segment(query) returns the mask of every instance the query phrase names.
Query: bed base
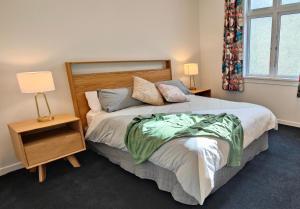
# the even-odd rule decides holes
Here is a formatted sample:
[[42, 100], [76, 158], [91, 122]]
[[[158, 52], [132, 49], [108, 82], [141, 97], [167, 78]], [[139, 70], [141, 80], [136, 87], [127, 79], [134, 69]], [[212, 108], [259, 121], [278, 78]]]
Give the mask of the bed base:
[[[107, 158], [112, 162], [118, 165], [127, 171], [143, 179], [149, 179], [155, 181], [157, 185], [160, 190], [170, 192], [175, 200], [184, 204], [191, 205], [198, 205], [199, 203], [196, 199], [185, 192], [180, 184], [177, 180], [176, 176], [173, 172], [161, 167], [154, 164], [148, 161], [142, 164], [135, 165], [133, 160], [129, 153], [109, 146], [102, 143], [95, 143], [88, 140], [88, 145], [90, 149], [103, 156]], [[247, 162], [251, 161], [254, 157], [263, 151], [268, 150], [268, 132], [265, 132], [262, 136], [255, 140], [244, 150], [242, 159], [241, 166], [237, 167], [230, 167], [226, 166], [217, 171], [214, 178], [215, 186], [212, 192], [213, 193], [225, 184], [241, 170], [245, 166]]]

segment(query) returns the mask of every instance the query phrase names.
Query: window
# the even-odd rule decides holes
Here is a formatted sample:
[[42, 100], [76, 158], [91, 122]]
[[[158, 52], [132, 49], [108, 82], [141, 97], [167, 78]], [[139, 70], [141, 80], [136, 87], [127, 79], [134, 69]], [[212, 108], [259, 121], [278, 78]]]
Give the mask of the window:
[[295, 79], [300, 75], [300, 0], [247, 0], [245, 4], [246, 23], [245, 26], [245, 75], [249, 77], [280, 78]]

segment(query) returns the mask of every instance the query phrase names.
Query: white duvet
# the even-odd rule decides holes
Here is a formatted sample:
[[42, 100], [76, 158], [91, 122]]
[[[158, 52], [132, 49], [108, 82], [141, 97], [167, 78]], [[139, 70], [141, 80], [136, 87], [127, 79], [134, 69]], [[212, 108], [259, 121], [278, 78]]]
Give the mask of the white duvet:
[[[116, 120], [116, 116], [123, 116], [144, 114], [186, 112], [211, 114], [228, 113], [236, 115], [241, 121], [244, 131], [244, 149], [253, 141], [261, 136], [264, 132], [277, 127], [277, 120], [273, 113], [268, 109], [262, 106], [246, 103], [233, 102], [211, 98], [201, 97], [191, 95], [190, 102], [174, 104], [170, 104], [162, 106], [152, 106], [148, 105], [133, 107], [111, 113], [101, 113], [94, 115], [87, 132], [86, 138], [92, 141], [97, 142], [104, 143], [110, 146], [127, 151], [124, 141], [125, 132], [128, 124], [122, 123]], [[205, 199], [210, 193], [214, 187], [214, 173], [226, 165], [229, 150], [229, 146], [226, 141], [203, 137], [194, 137], [188, 138], [186, 137], [170, 141], [164, 145], [153, 154], [149, 160], [153, 163], [159, 166], [174, 172], [179, 182], [187, 193], [192, 196], [202, 205]], [[89, 137], [93, 131], [103, 120], [109, 118], [110, 122], [106, 124], [101, 134], [96, 137]]]

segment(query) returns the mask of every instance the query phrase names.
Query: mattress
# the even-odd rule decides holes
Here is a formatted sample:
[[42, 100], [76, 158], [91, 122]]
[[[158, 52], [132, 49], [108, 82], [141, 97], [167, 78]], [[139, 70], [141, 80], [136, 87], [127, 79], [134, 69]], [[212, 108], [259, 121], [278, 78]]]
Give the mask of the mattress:
[[106, 113], [102, 111], [100, 112], [94, 112], [91, 110], [87, 112], [86, 117], [88, 126], [90, 126], [90, 125], [94, 119], [95, 117], [96, 119], [96, 116], [101, 114], [105, 114]]
[[[277, 120], [274, 114], [268, 109], [262, 106], [254, 104], [241, 102], [235, 102], [212, 98], [197, 96], [193, 95], [189, 95], [190, 102], [169, 104], [161, 106], [144, 105], [132, 107], [121, 110], [114, 112], [108, 113], [103, 111], [96, 113], [88, 112], [87, 117], [89, 122], [89, 126], [86, 135], [87, 137], [94, 130], [101, 120], [118, 116], [159, 113], [168, 113], [185, 112], [203, 114], [217, 114], [224, 113], [233, 114], [239, 117], [241, 121], [242, 125], [244, 129], [244, 148], [246, 148], [252, 141], [260, 136], [264, 132], [273, 128], [277, 129]], [[124, 149], [125, 145], [123, 144], [119, 144], [118, 148]]]
[[[124, 142], [124, 138], [127, 126], [135, 116], [142, 114], [165, 113], [188, 112], [202, 114], [215, 114], [226, 113], [236, 115], [241, 121], [244, 131], [244, 136], [243, 147], [245, 150], [257, 139], [270, 129], [277, 127], [277, 123], [276, 118], [272, 112], [266, 108], [255, 104], [233, 102], [217, 99], [190, 95], [190, 102], [157, 106], [148, 105], [133, 107], [111, 113], [102, 113], [94, 116], [91, 122], [86, 135], [86, 139], [94, 143], [105, 144], [121, 151], [128, 152]], [[225, 141], [217, 139], [204, 137], [184, 137], [169, 142], [165, 144], [152, 155], [149, 160], [152, 164], [165, 169], [173, 173], [185, 192], [197, 200], [199, 204], [203, 204], [205, 199], [216, 187], [214, 178], [219, 170], [226, 166], [229, 150], [229, 145]]]
[[[124, 169], [129, 172], [143, 179], [149, 179], [155, 181], [159, 189], [163, 191], [170, 192], [175, 200], [184, 204], [191, 205], [196, 205], [200, 203], [192, 196], [185, 192], [177, 178], [175, 174], [171, 171], [162, 167], [156, 165], [149, 161], [139, 165], [135, 165], [134, 161], [128, 152], [106, 145], [102, 143], [97, 143], [89, 141], [87, 146], [99, 154], [105, 157], [114, 163], [119, 165]], [[266, 131], [262, 136], [252, 142], [244, 151], [243, 158], [242, 156], [241, 166], [237, 167], [230, 167], [226, 166], [217, 171], [214, 176], [214, 183], [215, 185], [211, 193], [215, 192], [218, 189], [225, 184], [245, 166], [247, 162], [251, 160], [258, 154], [268, 149], [268, 134]]]

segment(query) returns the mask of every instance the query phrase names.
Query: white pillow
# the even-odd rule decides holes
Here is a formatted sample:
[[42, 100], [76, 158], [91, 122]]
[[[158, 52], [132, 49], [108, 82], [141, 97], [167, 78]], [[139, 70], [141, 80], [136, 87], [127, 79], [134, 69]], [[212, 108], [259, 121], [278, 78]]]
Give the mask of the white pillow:
[[98, 91], [87, 91], [89, 92], [85, 92], [85, 95], [89, 106], [92, 112], [99, 112], [101, 111], [101, 107], [97, 92]]

